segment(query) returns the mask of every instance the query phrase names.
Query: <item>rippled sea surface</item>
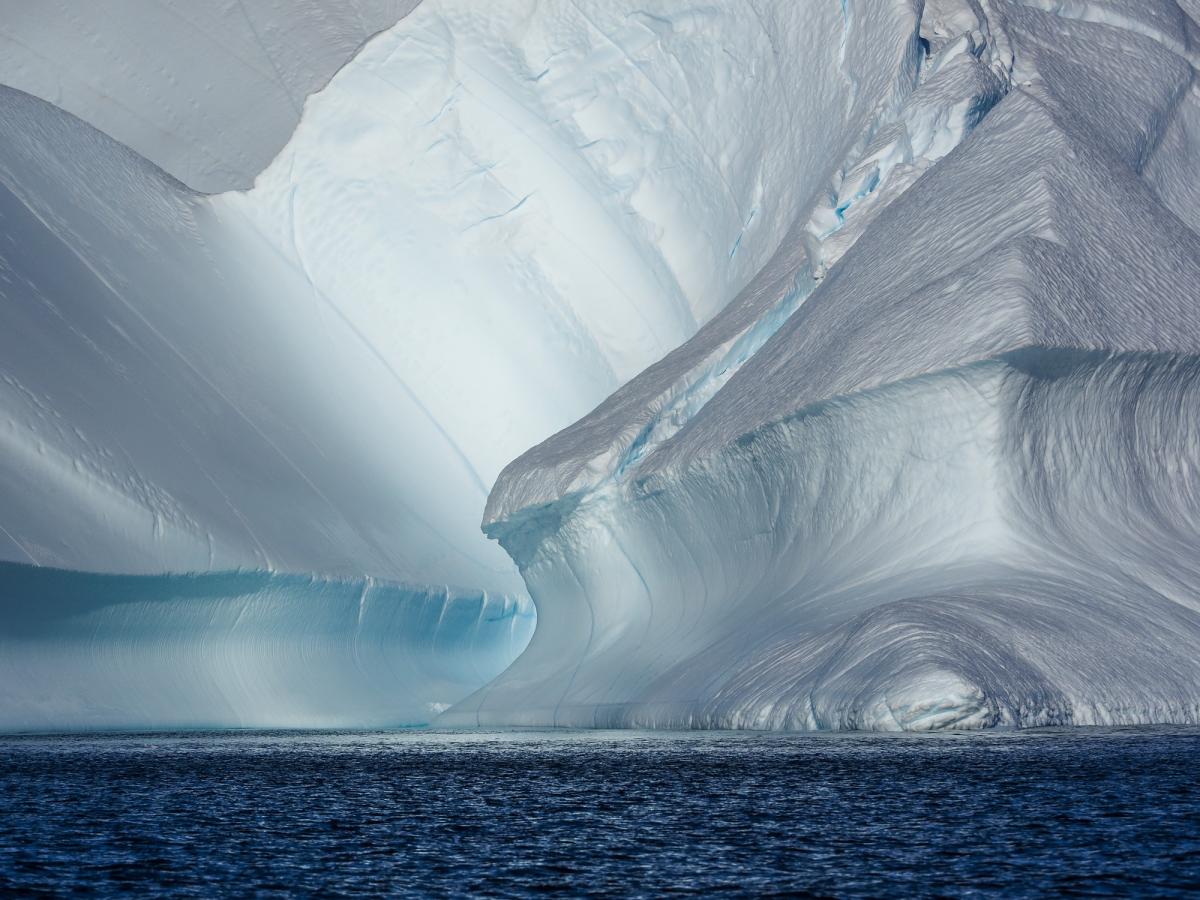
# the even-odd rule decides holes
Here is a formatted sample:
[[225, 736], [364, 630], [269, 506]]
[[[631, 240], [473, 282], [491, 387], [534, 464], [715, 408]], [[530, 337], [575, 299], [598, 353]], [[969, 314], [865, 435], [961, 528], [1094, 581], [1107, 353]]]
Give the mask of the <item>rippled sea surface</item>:
[[269, 894], [520, 895], [549, 891], [655, 895], [670, 891], [751, 894], [800, 891], [831, 895], [1099, 894], [1180, 895], [1200, 890], [1200, 731], [1130, 730], [907, 737], [608, 732], [463, 734], [211, 733], [0, 738], [0, 892], [172, 893], [195, 896]]

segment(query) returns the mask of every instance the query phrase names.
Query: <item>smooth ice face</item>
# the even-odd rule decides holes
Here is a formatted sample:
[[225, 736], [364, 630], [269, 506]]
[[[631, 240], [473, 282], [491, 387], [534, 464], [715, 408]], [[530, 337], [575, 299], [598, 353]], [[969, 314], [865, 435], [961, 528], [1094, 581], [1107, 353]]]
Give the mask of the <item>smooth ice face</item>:
[[103, 575], [0, 564], [0, 616], [0, 730], [215, 727], [299, 728], [362, 728], [425, 724], [505, 668], [525, 646], [535, 623], [529, 599], [380, 582], [370, 579], [343, 580], [254, 572], [143, 576]]
[[814, 285], [783, 251], [711, 325], [588, 416], [507, 467], [490, 498], [484, 525], [517, 559], [540, 611], [532, 647], [496, 682], [446, 716], [448, 723], [912, 729], [1014, 725], [1200, 721], [1200, 575], [1190, 551], [1200, 525], [1200, 438], [1195, 415], [1200, 323], [1193, 294], [1200, 272], [1200, 237], [1170, 211], [1191, 158], [1194, 24], [1175, 3], [929, 3], [920, 30], [931, 51], [919, 87], [845, 168], [833, 196], [795, 237], [813, 266]]
[[421, 0], [244, 0], [196, 3], [191, 0], [122, 0], [118, 3], [78, 3], [67, 0], [0, 0], [0, 83], [46, 100], [115, 138], [194, 189], [208, 192], [247, 187], [283, 146], [299, 121], [306, 95], [319, 89], [372, 35], [395, 24]]

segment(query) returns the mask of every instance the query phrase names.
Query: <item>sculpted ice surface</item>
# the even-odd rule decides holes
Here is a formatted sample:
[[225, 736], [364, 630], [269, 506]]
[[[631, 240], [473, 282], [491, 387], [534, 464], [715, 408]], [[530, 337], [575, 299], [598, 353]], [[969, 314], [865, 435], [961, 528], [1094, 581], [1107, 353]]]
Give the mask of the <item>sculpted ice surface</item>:
[[181, 575], [102, 575], [0, 563], [2, 629], [0, 633], [0, 723], [6, 729], [150, 729], [206, 727], [363, 728], [423, 724], [505, 668], [527, 643], [536, 619], [529, 599], [384, 582], [369, 578], [336, 579], [262, 572], [223, 572]]

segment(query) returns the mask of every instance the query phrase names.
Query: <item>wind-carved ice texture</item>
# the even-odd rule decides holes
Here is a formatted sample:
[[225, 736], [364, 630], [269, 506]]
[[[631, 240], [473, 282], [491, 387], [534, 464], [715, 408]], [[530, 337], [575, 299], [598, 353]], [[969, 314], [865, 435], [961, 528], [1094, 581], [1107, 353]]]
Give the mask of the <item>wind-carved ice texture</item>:
[[[763, 271], [780, 272], [768, 314], [781, 323], [811, 280], [795, 235], [910, 93], [922, 61], [913, 9], [889, 0], [818, 3], [557, 3], [427, 0], [372, 40], [307, 103], [294, 136], [248, 191], [203, 196], [62, 110], [15, 90], [0, 89], [0, 561], [65, 570], [93, 581], [69, 594], [71, 611], [83, 604], [88, 651], [57, 680], [42, 667], [41, 706], [0, 709], [0, 726], [148, 725], [173, 702], [171, 722], [351, 724], [334, 713], [340, 684], [349, 710], [366, 710], [369, 693], [341, 671], [358, 621], [339, 597], [366, 578], [410, 586], [380, 598], [397, 609], [484, 595], [507, 608], [524, 608], [524, 584], [510, 559], [478, 531], [488, 489], [508, 460], [581, 416], [712, 318], [736, 355], [751, 355], [766, 334], [744, 292], [730, 318], [713, 317]], [[186, 176], [236, 177], [268, 146], [271, 128], [219, 145], [187, 140], [212, 114], [177, 116], [178, 91], [159, 85], [161, 99], [129, 106], [172, 140], [141, 134], [139, 146]], [[267, 688], [203, 692], [162, 676], [161, 656], [130, 642], [134, 622], [139, 642], [156, 638], [190, 660], [236, 658], [235, 670]], [[53, 623], [77, 620], [48, 607], [27, 569], [0, 572], [5, 604], [46, 613], [37, 629], [21, 631], [22, 654], [60, 659], [79, 643], [55, 644]], [[420, 677], [380, 680], [397, 721], [411, 722], [412, 710], [459, 700], [495, 672], [480, 663], [474, 684], [462, 674], [459, 696]], [[276, 677], [304, 647], [302, 633], [281, 624], [290, 604], [331, 635], [303, 681]], [[268, 5], [248, 2], [243, 11], [269, 62], [292, 13], [264, 22]], [[141, 602], [183, 573], [202, 573], [205, 601]], [[484, 631], [471, 652], [513, 658], [529, 631]], [[85, 91], [63, 88], [73, 110], [117, 130], [121, 122]], [[467, 673], [466, 644], [441, 631], [442, 667]], [[321, 22], [296, 13], [295, 46], [327, 46]], [[373, 638], [419, 660], [427, 632]], [[331, 687], [309, 708], [293, 699], [325, 671]], [[115, 97], [120, 74], [102, 67], [84, 83]], [[188, 646], [180, 636], [204, 608], [214, 616]], [[157, 705], [126, 689], [135, 682], [160, 685]], [[724, 383], [718, 370], [693, 400]], [[6, 615], [0, 625], [14, 641], [18, 622]], [[159, 14], [199, 14], [166, 2]], [[43, 69], [30, 75], [55, 100]], [[394, 714], [361, 712], [363, 725]]]
[[446, 723], [910, 729], [1019, 725], [1190, 722], [1200, 721], [1200, 311], [1200, 241], [1196, 233], [1196, 6], [1162, 0], [926, 2], [919, 32], [927, 55], [904, 106], [882, 114], [865, 147], [848, 157], [821, 204], [734, 302], [687, 343], [624, 387], [587, 417], [525, 454], [503, 472], [489, 500], [484, 526], [517, 560], [539, 610], [532, 645], [504, 675], [442, 718]]

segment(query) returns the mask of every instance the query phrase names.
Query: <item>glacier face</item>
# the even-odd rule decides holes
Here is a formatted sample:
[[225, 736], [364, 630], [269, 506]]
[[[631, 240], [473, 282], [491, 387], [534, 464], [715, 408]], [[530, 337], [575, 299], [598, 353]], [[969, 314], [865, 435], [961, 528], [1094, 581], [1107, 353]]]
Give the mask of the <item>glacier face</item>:
[[[900, 107], [916, 83], [921, 57], [913, 8], [886, 0], [820, 5], [720, 4], [698, 10], [675, 2], [541, 6], [428, 0], [368, 44], [307, 104], [294, 136], [250, 190], [204, 196], [72, 116], [20, 91], [0, 88], [0, 290], [4, 298], [0, 379], [0, 561], [77, 572], [108, 605], [139, 602], [162, 581], [104, 582], [103, 577], [203, 575], [218, 594], [226, 572], [255, 571], [341, 584], [370, 579], [413, 585], [396, 603], [482, 593], [519, 604], [525, 588], [513, 564], [477, 527], [489, 486], [508, 459], [578, 417], [709, 320], [802, 228], [846, 157], [870, 143], [879, 120]], [[130, 646], [130, 615], [93, 611], [91, 705], [106, 708], [104, 724], [150, 724], [157, 709], [121, 692], [137, 681], [161, 681], [161, 658]], [[131, 143], [191, 179], [243, 174], [276, 131], [233, 136], [210, 167], [210, 145], [188, 139], [226, 111], [208, 109], [162, 144], [134, 133]], [[267, 673], [297, 634], [276, 614], [237, 616], [237, 628], [196, 629], [191, 656], [219, 658], [236, 646], [239, 671]], [[301, 713], [271, 716], [267, 695], [226, 691], [228, 724], [301, 723]], [[68, 667], [38, 727], [79, 724], [61, 699], [89, 668]], [[20, 566], [4, 570], [2, 593], [11, 604], [38, 604], [38, 586]], [[183, 719], [218, 724], [218, 706], [174, 679]], [[315, 4], [280, 48], [321, 44], [323, 5]], [[47, 628], [22, 644], [27, 658], [61, 653]], [[457, 698], [444, 691], [433, 697], [417, 678], [406, 711]], [[148, 104], [170, 109], [196, 86], [179, 84]], [[179, 654], [179, 621], [148, 615]], [[457, 683], [465, 695], [494, 671], [483, 665]], [[107, 125], [102, 108], [53, 97]], [[99, 66], [90, 83], [115, 85], [121, 74]], [[321, 657], [329, 671], [351, 656], [345, 647]], [[120, 678], [103, 673], [103, 659], [120, 659]], [[342, 589], [303, 594], [318, 606]], [[266, 4], [243, 9], [252, 24]]]
[[1196, 381], [1200, 320], [1195, 301], [1200, 249], [1188, 202], [1196, 24], [1175, 2], [927, 2], [921, 28], [928, 54], [919, 86], [842, 170], [827, 201], [735, 302], [680, 349], [624, 387], [589, 416], [525, 454], [500, 474], [484, 522], [517, 561], [538, 606], [539, 625], [529, 650], [494, 683], [447, 715], [450, 723], [910, 729], [1009, 725], [1195, 722], [1200, 716], [1200, 575], [1193, 560], [1198, 523]]

